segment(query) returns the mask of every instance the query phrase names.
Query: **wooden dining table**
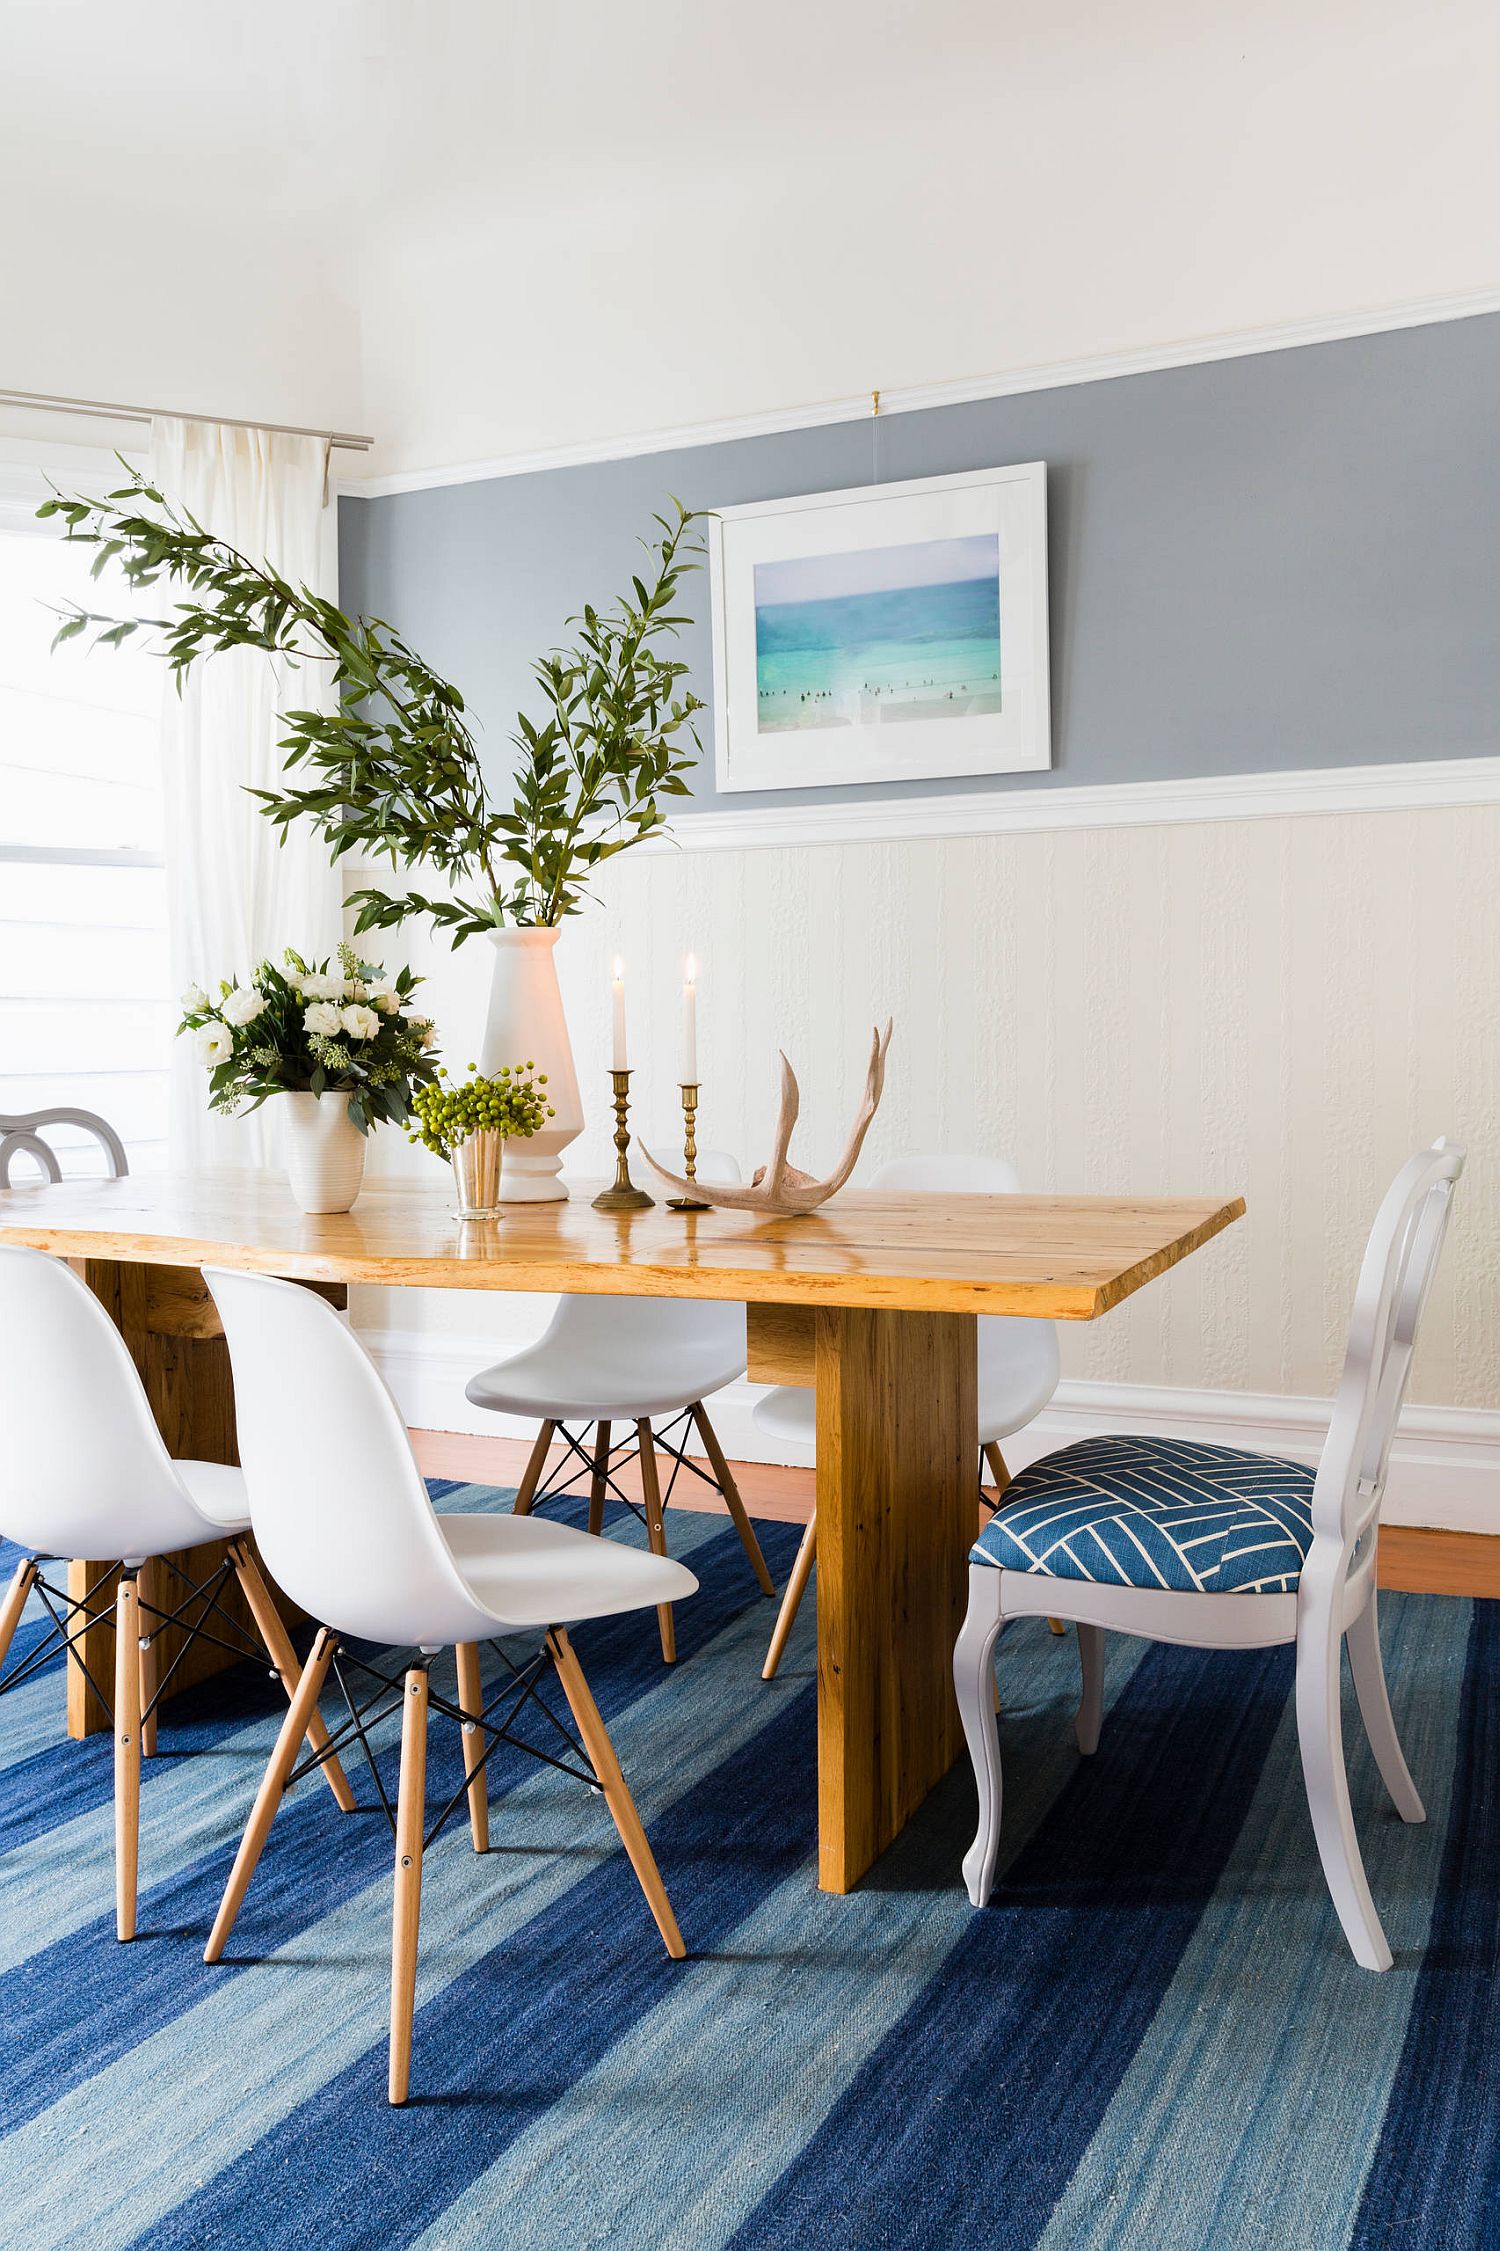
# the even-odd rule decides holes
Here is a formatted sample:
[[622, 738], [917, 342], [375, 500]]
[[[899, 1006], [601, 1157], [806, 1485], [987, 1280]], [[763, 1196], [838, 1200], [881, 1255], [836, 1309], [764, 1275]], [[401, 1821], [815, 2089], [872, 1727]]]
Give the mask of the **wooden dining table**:
[[[582, 1185], [563, 1203], [510, 1205], [498, 1221], [457, 1222], [448, 1183], [368, 1186], [348, 1215], [304, 1216], [276, 1175], [204, 1171], [24, 1186], [0, 1193], [0, 1241], [48, 1250], [73, 1262], [125, 1336], [169, 1449], [180, 1458], [237, 1459], [228, 1349], [200, 1267], [217, 1263], [301, 1280], [340, 1302], [349, 1285], [654, 1296], [746, 1303], [750, 1378], [816, 1387], [817, 1651], [819, 1885], [835, 1893], [852, 1889], [950, 1767], [962, 1742], [950, 1673], [977, 1507], [976, 1321], [981, 1314], [1093, 1321], [1198, 1249], [1244, 1213], [1242, 1198], [844, 1192], [812, 1215], [786, 1219], [737, 1211], [597, 1213]], [[85, 1683], [69, 1682], [69, 1729], [97, 1724]], [[73, 1559], [71, 1588], [94, 1583], [113, 1559]]]

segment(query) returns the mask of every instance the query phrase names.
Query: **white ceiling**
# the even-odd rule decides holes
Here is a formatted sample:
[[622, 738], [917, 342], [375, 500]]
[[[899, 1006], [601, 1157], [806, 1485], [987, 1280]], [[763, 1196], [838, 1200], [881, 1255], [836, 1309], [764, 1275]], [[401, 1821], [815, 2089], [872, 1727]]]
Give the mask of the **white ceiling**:
[[0, 385], [376, 431], [382, 468], [426, 466], [1079, 357], [1495, 287], [1500, 281], [1494, 100], [1500, 77], [1500, 15], [1487, 0], [1255, 0], [1209, 10], [1191, 0], [756, 0], [501, 0], [134, 0], [3, 0], [3, 128], [0, 132]]

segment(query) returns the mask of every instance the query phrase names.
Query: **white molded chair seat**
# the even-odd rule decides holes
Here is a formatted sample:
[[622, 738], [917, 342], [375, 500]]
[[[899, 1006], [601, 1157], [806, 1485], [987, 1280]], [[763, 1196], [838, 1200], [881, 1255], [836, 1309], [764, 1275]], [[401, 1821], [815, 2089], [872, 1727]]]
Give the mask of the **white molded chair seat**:
[[[602, 1532], [605, 1501], [611, 1491], [622, 1498], [610, 1472], [620, 1448], [612, 1446], [612, 1426], [629, 1423], [640, 1462], [646, 1526], [653, 1551], [666, 1553], [665, 1525], [656, 1460], [656, 1447], [671, 1440], [652, 1430], [652, 1418], [688, 1417], [698, 1430], [722, 1495], [764, 1593], [774, 1594], [774, 1585], [705, 1408], [705, 1398], [746, 1374], [746, 1317], [744, 1305], [668, 1298], [564, 1295], [543, 1335], [528, 1347], [476, 1375], [465, 1388], [468, 1401], [490, 1411], [537, 1420], [541, 1426], [513, 1507], [522, 1516], [571, 1482], [541, 1484], [552, 1445], [560, 1431], [569, 1447], [568, 1460], [586, 1462], [590, 1473], [589, 1532]], [[738, 1182], [737, 1161], [726, 1152], [704, 1151], [696, 1162], [700, 1180]], [[663, 1658], [675, 1660], [675, 1631], [670, 1602], [663, 1601], [658, 1612]], [[573, 1424], [595, 1431], [591, 1448], [570, 1430]]]
[[[1049, 1321], [988, 1316], [979, 1318], [977, 1340], [978, 1448], [986, 1453], [994, 1479], [1003, 1489], [1009, 1481], [999, 1443], [1030, 1423], [1052, 1398], [1060, 1375], [1056, 1327]], [[1013, 1194], [1020, 1188], [1014, 1167], [1002, 1159], [958, 1155], [913, 1157], [894, 1161], [876, 1171], [870, 1187], [886, 1193]], [[755, 1402], [753, 1422], [768, 1437], [800, 1448], [816, 1446], [816, 1397], [812, 1387], [775, 1386]], [[762, 1671], [765, 1680], [775, 1677], [811, 1571], [816, 1549], [816, 1515], [813, 1511], [793, 1566]]]
[[[41, 1559], [120, 1560], [122, 1571], [112, 1602], [116, 1627], [114, 1701], [117, 1934], [124, 1941], [135, 1933], [140, 1758], [155, 1746], [156, 1637], [182, 1603], [158, 1583], [161, 1557], [227, 1540], [226, 1559], [205, 1584], [214, 1597], [231, 1574], [237, 1579], [259, 1637], [290, 1698], [301, 1675], [287, 1632], [247, 1539], [251, 1516], [243, 1473], [230, 1465], [170, 1458], [125, 1341], [92, 1291], [64, 1262], [40, 1251], [3, 1245], [0, 1256], [0, 1531], [25, 1551], [0, 1605], [0, 1669], [33, 1586], [43, 1589], [68, 1621], [16, 1670], [27, 1677], [102, 1613], [44, 1578]], [[337, 1759], [328, 1760], [325, 1777], [341, 1807], [354, 1802]], [[205, 1607], [198, 1621], [205, 1630], [221, 1631], [223, 1621]], [[327, 1739], [317, 1722], [311, 1737], [321, 1747]]]
[[[380, 1682], [377, 1706], [397, 1687], [403, 1719], [396, 1844], [389, 2090], [391, 2102], [405, 2102], [409, 2084], [425, 1810], [427, 1716], [431, 1704], [462, 1722], [470, 1822], [476, 1850], [488, 1849], [488, 1811], [484, 1764], [494, 1739], [527, 1748], [511, 1729], [545, 1665], [554, 1667], [580, 1738], [577, 1751], [602, 1791], [670, 1955], [686, 1951], [630, 1793], [568, 1637], [567, 1623], [665, 1605], [693, 1594], [698, 1581], [682, 1564], [532, 1516], [438, 1514], [433, 1510], [399, 1410], [357, 1336], [325, 1302], [295, 1283], [210, 1267], [204, 1271], [222, 1315], [234, 1373], [238, 1427], [256, 1538], [282, 1585], [321, 1625], [298, 1692], [267, 1770], [210, 1937], [205, 1959], [219, 1960], [293, 1769], [301, 1735], [334, 1657]], [[508, 1676], [493, 1704], [485, 1705], [476, 1643], [528, 1629], [541, 1633], [542, 1649], [520, 1669], [502, 1653]], [[339, 1643], [343, 1636], [421, 1652], [399, 1683]], [[428, 1659], [450, 1646], [456, 1649], [459, 1701], [448, 1702], [431, 1688]]]
[[1076, 1621], [1084, 1683], [1075, 1728], [1080, 1751], [1094, 1753], [1101, 1729], [1105, 1629], [1193, 1647], [1254, 1648], [1296, 1644], [1296, 1725], [1309, 1810], [1326, 1882], [1350, 1948], [1361, 1966], [1384, 1971], [1393, 1960], [1367, 1882], [1353, 1821], [1342, 1742], [1341, 1673], [1345, 1647], [1364, 1725], [1382, 1781], [1403, 1821], [1426, 1818], [1395, 1730], [1383, 1670], [1375, 1595], [1379, 1518], [1392, 1443], [1418, 1328], [1444, 1237], [1464, 1151], [1440, 1141], [1404, 1165], [1381, 1203], [1362, 1263], [1343, 1373], [1317, 1469], [1239, 1449], [1112, 1435], [1074, 1444], [1022, 1471], [970, 1553], [968, 1611], [954, 1654], [955, 1684], [981, 1803], [978, 1832], [963, 1865], [970, 1899], [981, 1907], [991, 1894], [999, 1850], [1002, 1789], [992, 1653], [1007, 1619], [1053, 1613]]

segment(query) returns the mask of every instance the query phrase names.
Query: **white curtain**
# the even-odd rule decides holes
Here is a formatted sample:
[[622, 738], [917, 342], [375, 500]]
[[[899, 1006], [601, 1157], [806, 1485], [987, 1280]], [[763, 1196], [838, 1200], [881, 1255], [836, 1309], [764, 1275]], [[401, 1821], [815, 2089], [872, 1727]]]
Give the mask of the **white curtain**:
[[[324, 708], [331, 693], [324, 664], [290, 665], [259, 652], [238, 650], [203, 658], [186, 676], [180, 698], [168, 679], [163, 707], [162, 740], [170, 942], [175, 985], [214, 988], [221, 977], [248, 977], [257, 961], [292, 946], [309, 958], [330, 954], [342, 935], [341, 882], [323, 842], [305, 822], [280, 833], [245, 789], [274, 786], [282, 775], [278, 713], [285, 708]], [[268, 561], [288, 579], [336, 599], [331, 513], [325, 510], [326, 441], [171, 417], [152, 424], [152, 475], [165, 496], [256, 562]], [[170, 1131], [172, 1163], [179, 1165], [267, 1165], [277, 1161], [271, 1105], [248, 1118], [221, 1120], [207, 1111], [205, 1073], [183, 1038], [174, 1052]]]

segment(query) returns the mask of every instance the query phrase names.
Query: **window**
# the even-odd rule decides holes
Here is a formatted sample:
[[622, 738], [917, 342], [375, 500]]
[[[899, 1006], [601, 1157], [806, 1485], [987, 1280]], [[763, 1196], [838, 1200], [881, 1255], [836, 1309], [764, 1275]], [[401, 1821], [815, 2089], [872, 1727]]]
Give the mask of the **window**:
[[[54, 610], [72, 601], [121, 614], [135, 598], [122, 579], [89, 580], [94, 551], [28, 527], [19, 508], [0, 517], [0, 1112], [18, 1112], [61, 1104], [98, 1111], [121, 1133], [133, 1169], [149, 1169], [165, 1158], [169, 1050], [175, 1020], [168, 963], [158, 723], [163, 671], [143, 645], [91, 653], [72, 642], [53, 654]], [[88, 1137], [61, 1128], [49, 1135], [67, 1172], [98, 1171], [103, 1157]], [[18, 1158], [13, 1177], [20, 1185], [26, 1161]]]

